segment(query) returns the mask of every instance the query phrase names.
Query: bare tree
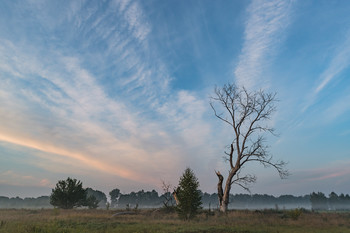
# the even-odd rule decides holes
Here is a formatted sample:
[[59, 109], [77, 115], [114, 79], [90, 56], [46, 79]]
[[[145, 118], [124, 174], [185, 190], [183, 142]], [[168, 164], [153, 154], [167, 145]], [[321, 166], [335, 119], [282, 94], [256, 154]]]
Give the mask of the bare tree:
[[165, 208], [169, 208], [173, 206], [174, 206], [173, 201], [172, 195], [170, 191], [172, 187], [172, 185], [170, 183], [163, 180], [162, 181], [162, 187], [163, 193], [162, 197], [163, 196], [165, 200], [163, 201], [163, 205]]
[[[256, 182], [256, 176], [251, 174], [240, 175], [246, 164], [253, 162], [259, 162], [265, 167], [271, 166], [277, 170], [281, 178], [288, 176], [288, 172], [285, 168], [286, 163], [283, 161], [274, 161], [268, 151], [268, 147], [264, 145], [265, 139], [263, 133], [270, 133], [274, 135], [274, 129], [266, 124], [275, 110], [276, 93], [266, 93], [262, 90], [250, 92], [243, 87], [238, 87], [234, 84], [227, 84], [220, 88], [215, 87], [215, 96], [211, 98], [210, 104], [216, 117], [227, 124], [232, 128], [233, 139], [229, 147], [229, 152], [225, 152], [227, 160], [230, 166], [224, 189], [222, 188], [224, 178], [219, 171], [215, 172], [219, 179], [218, 186], [218, 194], [220, 207], [220, 211], [226, 212], [229, 201], [229, 195], [232, 184], [237, 184], [249, 192], [248, 184]], [[223, 112], [217, 112], [219, 108]]]

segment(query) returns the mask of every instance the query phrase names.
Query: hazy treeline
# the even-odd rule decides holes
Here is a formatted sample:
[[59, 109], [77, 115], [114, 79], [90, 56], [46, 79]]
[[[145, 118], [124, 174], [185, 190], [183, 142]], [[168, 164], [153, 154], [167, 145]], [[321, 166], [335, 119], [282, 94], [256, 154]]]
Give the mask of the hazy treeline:
[[312, 207], [312, 209], [317, 210], [350, 210], [350, 197], [347, 193], [346, 195], [342, 194], [338, 195], [334, 192], [330, 193], [328, 197], [324, 196], [326, 195], [321, 192], [317, 193], [313, 192], [310, 196], [310, 200]]
[[[285, 209], [302, 208], [309, 209], [311, 208], [309, 195], [301, 196], [286, 195], [282, 195], [278, 197], [272, 195], [260, 194], [255, 194], [251, 195], [247, 194], [234, 194], [236, 195], [231, 194], [230, 199], [229, 208], [232, 209]], [[217, 194], [213, 194], [209, 196], [210, 194], [204, 193], [203, 197], [203, 201], [204, 207], [208, 208], [210, 203], [210, 208], [216, 208], [217, 202]]]
[[[333, 192], [327, 197], [324, 193], [319, 192], [303, 196], [283, 195], [276, 197], [271, 195], [261, 194], [255, 194], [251, 195], [247, 194], [231, 194], [229, 208], [232, 209], [286, 209], [301, 208], [319, 210], [350, 210], [350, 196], [342, 194], [338, 195]], [[149, 191], [142, 190], [137, 192], [132, 192], [125, 194], [120, 193], [119, 189], [112, 190], [109, 194], [110, 198], [110, 202], [108, 202], [106, 194], [100, 191], [88, 188], [88, 195], [94, 195], [99, 202], [99, 208], [116, 208], [120, 209], [131, 208], [149, 208], [162, 207], [165, 201], [169, 205], [175, 205], [175, 202], [171, 193], [168, 192], [160, 195], [155, 190]], [[25, 198], [23, 199], [18, 197], [12, 198], [0, 196], [0, 208], [54, 208], [50, 203], [50, 196], [43, 196], [36, 198]], [[202, 193], [202, 199], [203, 207], [214, 209], [218, 208], [218, 198], [216, 193], [211, 194], [204, 192], [206, 193]]]
[[0, 196], [0, 208], [53, 208], [53, 207], [50, 203], [50, 197], [48, 196], [43, 196], [36, 198], [24, 198], [24, 199], [17, 197], [10, 198], [8, 197]]

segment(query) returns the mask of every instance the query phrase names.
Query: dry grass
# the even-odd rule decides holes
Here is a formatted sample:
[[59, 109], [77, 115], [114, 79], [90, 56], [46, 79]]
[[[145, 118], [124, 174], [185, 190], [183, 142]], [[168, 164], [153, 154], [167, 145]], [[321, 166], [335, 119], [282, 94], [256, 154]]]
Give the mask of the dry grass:
[[257, 232], [261, 233], [274, 232], [278, 233], [286, 232], [290, 233], [295, 232], [329, 232], [338, 233], [350, 232], [350, 213], [321, 213], [303, 212], [297, 220], [293, 220], [289, 211], [232, 211], [225, 215], [217, 213], [213, 214], [209, 214], [205, 211], [193, 221], [185, 222], [178, 219], [176, 213], [166, 213], [158, 210], [143, 210], [135, 215], [123, 215], [111, 217], [117, 211], [109, 210], [70, 210], [50, 209], [48, 210], [0, 210], [0, 232], [63, 232], [67, 233], [84, 232], [94, 232], [98, 233], [109, 232], [215, 232], [235, 232], [250, 233]]

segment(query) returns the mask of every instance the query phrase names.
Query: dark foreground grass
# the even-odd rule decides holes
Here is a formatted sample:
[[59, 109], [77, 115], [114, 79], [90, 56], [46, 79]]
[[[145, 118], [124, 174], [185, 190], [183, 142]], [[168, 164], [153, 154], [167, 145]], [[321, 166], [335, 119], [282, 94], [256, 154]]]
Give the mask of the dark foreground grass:
[[94, 232], [98, 233], [121, 232], [125, 233], [132, 232], [148, 233], [167, 232], [182, 232], [197, 233], [201, 232], [214, 233], [221, 233], [225, 232], [238, 233], [280, 233], [309, 232], [320, 233], [324, 232], [341, 233], [350, 232], [350, 213], [322, 213], [302, 212], [300, 216], [296, 219], [292, 212], [284, 211], [231, 211], [226, 215], [222, 215], [218, 213], [210, 214], [204, 212], [194, 220], [189, 222], [182, 221], [178, 219], [175, 213], [168, 213], [158, 210], [143, 210], [134, 215], [127, 215], [111, 216], [118, 211], [96, 210], [66, 210], [53, 209], [49, 210], [0, 210], [0, 232], [13, 233], [19, 232], [30, 233], [78, 233], [82, 232], [87, 233]]

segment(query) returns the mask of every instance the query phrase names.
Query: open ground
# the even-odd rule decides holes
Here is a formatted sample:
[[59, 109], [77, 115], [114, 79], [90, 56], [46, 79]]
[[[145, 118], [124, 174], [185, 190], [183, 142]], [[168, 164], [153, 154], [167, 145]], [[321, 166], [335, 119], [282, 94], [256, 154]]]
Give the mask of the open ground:
[[98, 233], [121, 232], [125, 233], [132, 232], [152, 233], [161, 232], [190, 232], [192, 233], [207, 232], [258, 233], [287, 233], [302, 232], [327, 233], [325, 232], [339, 233], [350, 232], [350, 212], [345, 212], [340, 213], [332, 212], [320, 212], [300, 211], [300, 212], [281, 210], [247, 211], [249, 210], [230, 211], [226, 214], [204, 210], [197, 218], [192, 221], [183, 221], [178, 219], [176, 213], [168, 213], [162, 210], [140, 210], [129, 215], [120, 215], [112, 216], [119, 211], [113, 210], [73, 210], [51, 209], [29, 210], [2, 209], [0, 212], [0, 232], [11, 232], [15, 233], [19, 232], [32, 233], [42, 232], [53, 233], [74, 233], [83, 232], [87, 233], [94, 232]]

